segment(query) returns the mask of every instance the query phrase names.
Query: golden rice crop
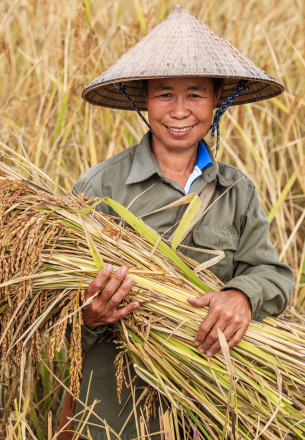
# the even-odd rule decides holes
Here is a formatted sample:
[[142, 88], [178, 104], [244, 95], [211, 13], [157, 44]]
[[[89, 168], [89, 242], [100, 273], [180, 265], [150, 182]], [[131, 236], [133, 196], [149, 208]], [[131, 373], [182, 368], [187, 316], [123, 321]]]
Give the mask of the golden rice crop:
[[[0, 122], [1, 140], [19, 153], [25, 150], [32, 162], [67, 189], [91, 166], [138, 142], [146, 128], [133, 112], [115, 111], [85, 105], [80, 98], [81, 90], [167, 15], [177, 0], [136, 0], [130, 3], [125, 0], [66, 1], [38, 2], [34, 0], [0, 0], [0, 67], [1, 85], [0, 89], [1, 115]], [[224, 115], [222, 123], [222, 139], [218, 159], [236, 166], [251, 178], [258, 190], [261, 202], [271, 222], [270, 237], [279, 252], [281, 261], [290, 264], [296, 274], [297, 284], [290, 302], [292, 309], [303, 313], [305, 309], [305, 247], [304, 242], [305, 160], [304, 125], [305, 105], [304, 96], [305, 78], [304, 71], [305, 63], [304, 2], [300, 0], [265, 1], [217, 0], [210, 2], [199, 2], [195, 0], [179, 0], [180, 4], [251, 58], [262, 68], [286, 84], [286, 92], [278, 98], [231, 109]], [[24, 416], [35, 434], [29, 436], [34, 439], [45, 440], [49, 421], [48, 412], [52, 409], [54, 429], [61, 409], [61, 387], [57, 381], [49, 382], [46, 366], [41, 367], [41, 377], [32, 383], [26, 383], [21, 393], [22, 405], [30, 395], [29, 405], [25, 405]], [[67, 374], [66, 346], [56, 354], [49, 373], [57, 374], [62, 381]], [[13, 390], [6, 387], [6, 383], [0, 383], [0, 408]], [[0, 157], [4, 149], [0, 146]], [[256, 437], [250, 433], [248, 438]]]
[[[140, 309], [114, 326], [117, 340], [132, 362], [136, 373], [162, 394], [169, 404], [197, 433], [199, 438], [216, 439], [239, 435], [243, 438], [262, 438], [266, 439], [291, 438], [305, 439], [304, 386], [305, 327], [287, 318], [267, 318], [262, 323], [252, 322], [243, 340], [230, 353], [219, 335], [223, 352], [210, 359], [205, 355], [199, 354], [193, 342], [198, 326], [207, 313], [207, 309], [195, 309], [185, 300], [189, 295], [197, 296], [208, 290], [219, 290], [221, 283], [207, 270], [194, 275], [195, 261], [186, 259], [170, 248], [166, 242], [123, 207], [107, 198], [96, 203], [109, 203], [123, 219], [142, 235], [127, 227], [123, 227], [94, 209], [94, 201], [68, 194], [58, 195], [46, 188], [39, 176], [47, 182], [47, 177], [31, 166], [36, 185], [22, 178], [13, 168], [1, 163], [3, 175], [0, 182], [2, 196], [0, 210], [1, 232], [1, 296], [0, 300], [2, 371], [7, 380], [17, 381], [29, 359], [36, 367], [39, 360], [41, 334], [48, 329], [51, 338], [49, 360], [53, 356], [54, 348], [60, 349], [68, 319], [73, 327], [70, 354], [71, 370], [70, 387], [78, 395], [81, 366], [80, 331], [82, 322], [80, 306], [83, 300], [83, 292], [104, 263], [127, 266], [135, 282], [128, 300], [137, 299], [141, 304]], [[27, 167], [26, 160], [16, 155], [15, 159], [23, 168]], [[123, 370], [118, 370], [118, 379], [122, 381]]]

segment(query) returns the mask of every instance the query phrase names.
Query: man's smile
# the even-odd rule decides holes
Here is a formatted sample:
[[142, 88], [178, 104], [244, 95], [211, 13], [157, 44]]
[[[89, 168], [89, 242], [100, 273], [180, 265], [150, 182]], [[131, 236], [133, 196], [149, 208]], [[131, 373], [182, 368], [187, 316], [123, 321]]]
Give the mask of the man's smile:
[[167, 126], [168, 129], [175, 132], [186, 132], [192, 129], [193, 127], [194, 126], [190, 126], [182, 128], [171, 127]]
[[192, 130], [194, 128], [194, 124], [193, 126], [189, 126], [180, 128], [176, 127], [172, 127], [166, 126], [167, 131], [172, 137], [177, 138], [183, 138], [189, 134]]

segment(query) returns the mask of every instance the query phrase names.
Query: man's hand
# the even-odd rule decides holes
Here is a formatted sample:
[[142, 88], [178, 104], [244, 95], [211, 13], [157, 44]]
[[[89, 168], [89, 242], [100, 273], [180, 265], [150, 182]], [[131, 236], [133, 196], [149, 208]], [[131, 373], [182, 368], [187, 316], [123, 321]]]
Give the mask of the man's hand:
[[[116, 322], [135, 310], [141, 306], [138, 302], [132, 302], [122, 308], [118, 308], [119, 305], [129, 292], [135, 281], [131, 278], [125, 278], [128, 271], [127, 267], [123, 266], [118, 269], [115, 274], [111, 276], [113, 269], [112, 265], [106, 264], [102, 270], [98, 274], [88, 287], [85, 294], [85, 300], [87, 300], [98, 292], [100, 292], [92, 301], [92, 302], [82, 309], [83, 311], [83, 322], [89, 329], [93, 329], [99, 326], [110, 324]], [[109, 280], [105, 286], [105, 282], [109, 279]]]
[[194, 342], [200, 353], [205, 353], [209, 356], [213, 356], [220, 350], [220, 346], [218, 338], [217, 327], [224, 333], [230, 349], [239, 343], [247, 330], [251, 320], [251, 309], [249, 301], [244, 293], [235, 289], [226, 291], [218, 292], [210, 292], [198, 298], [188, 298], [188, 302], [194, 306], [199, 307], [209, 306], [209, 311], [206, 317], [200, 326], [195, 338]]

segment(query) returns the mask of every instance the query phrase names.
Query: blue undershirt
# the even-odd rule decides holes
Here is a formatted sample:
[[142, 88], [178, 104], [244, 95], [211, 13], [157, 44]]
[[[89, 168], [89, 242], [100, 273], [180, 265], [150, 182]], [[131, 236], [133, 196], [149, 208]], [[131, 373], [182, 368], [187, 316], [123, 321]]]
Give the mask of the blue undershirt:
[[207, 150], [203, 142], [199, 140], [198, 144], [197, 155], [197, 161], [193, 171], [189, 177], [184, 188], [185, 192], [187, 195], [192, 185], [197, 178], [202, 175], [202, 169], [206, 167], [212, 166], [212, 162]]

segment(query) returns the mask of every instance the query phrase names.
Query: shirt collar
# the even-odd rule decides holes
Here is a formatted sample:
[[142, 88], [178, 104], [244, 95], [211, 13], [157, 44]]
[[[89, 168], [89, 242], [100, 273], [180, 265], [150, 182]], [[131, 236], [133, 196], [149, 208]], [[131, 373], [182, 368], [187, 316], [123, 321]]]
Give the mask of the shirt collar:
[[206, 167], [211, 166], [213, 163], [206, 147], [203, 141], [199, 141], [198, 145], [197, 156], [197, 161], [196, 166], [201, 170]]
[[[145, 181], [156, 173], [162, 178], [164, 177], [157, 161], [151, 150], [150, 141], [151, 132], [147, 132], [143, 137], [135, 150], [135, 154], [131, 170], [125, 184], [128, 185]], [[217, 178], [220, 185], [224, 187], [229, 187], [232, 183], [230, 180], [219, 174], [219, 167], [210, 148], [204, 140], [199, 142], [199, 148], [201, 152], [198, 151], [197, 166], [202, 169], [208, 166], [203, 163], [209, 163], [209, 167], [205, 169], [202, 177], [207, 183]]]
[[209, 157], [212, 162], [212, 165], [204, 170], [202, 177], [207, 183], [208, 183], [217, 178], [217, 184], [222, 187], [227, 188], [231, 186], [231, 185], [235, 183], [235, 181], [226, 177], [219, 172], [220, 166], [221, 168], [221, 163], [217, 163], [211, 149], [205, 140], [199, 141], [203, 143], [205, 147]]
[[151, 150], [150, 143], [150, 132], [147, 132], [142, 139], [135, 150], [135, 154], [131, 170], [127, 179], [125, 183], [127, 185], [144, 181], [151, 177], [152, 175], [157, 174], [161, 177], [163, 177], [160, 167], [154, 155]]

